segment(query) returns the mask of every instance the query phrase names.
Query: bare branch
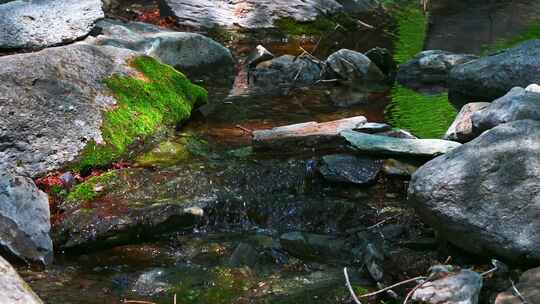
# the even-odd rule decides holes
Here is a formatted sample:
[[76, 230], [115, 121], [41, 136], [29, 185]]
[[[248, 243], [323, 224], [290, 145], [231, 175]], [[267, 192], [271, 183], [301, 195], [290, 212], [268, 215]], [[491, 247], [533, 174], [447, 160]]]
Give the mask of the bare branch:
[[522, 302], [524, 304], [528, 304], [528, 302], [520, 292], [517, 288], [516, 285], [515, 285], [513, 280], [510, 280], [510, 281], [512, 285], [512, 287], [515, 293], [519, 298]]
[[351, 285], [348, 274], [346, 266], [343, 271], [344, 271], [345, 281], [346, 279], [346, 284], [352, 297], [356, 304], [362, 304], [356, 295]]
[[402, 285], [420, 280], [424, 280], [428, 278], [428, 277], [423, 276], [419, 276], [419, 277], [412, 278], [395, 284], [385, 288], [379, 290], [375, 292], [370, 293], [360, 296], [360, 298], [363, 298], [373, 296], [389, 290]]

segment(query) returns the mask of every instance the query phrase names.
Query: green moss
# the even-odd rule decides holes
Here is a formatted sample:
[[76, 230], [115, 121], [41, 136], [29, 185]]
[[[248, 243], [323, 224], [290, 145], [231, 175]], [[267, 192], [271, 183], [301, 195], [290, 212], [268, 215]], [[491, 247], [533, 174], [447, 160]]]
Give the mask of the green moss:
[[203, 304], [209, 303], [218, 304], [227, 304], [232, 303], [246, 293], [252, 284], [245, 276], [235, 273], [231, 269], [222, 267], [216, 267], [211, 275], [212, 278], [210, 284], [206, 284], [207, 288], [201, 288], [201, 286], [193, 286], [195, 282], [190, 282], [189, 278], [185, 279], [174, 288], [173, 293], [177, 295], [177, 302], [181, 304], [194, 304], [198, 303]]
[[397, 22], [397, 39], [395, 42], [395, 48], [394, 59], [398, 64], [402, 64], [406, 62], [423, 50], [425, 40], [427, 33], [427, 17], [418, 5], [415, 4], [395, 9], [393, 15]]
[[392, 91], [392, 102], [386, 110], [386, 118], [393, 126], [409, 130], [421, 138], [441, 138], [453, 121], [457, 113], [454, 107], [449, 103], [447, 93], [436, 95], [428, 95], [422, 94], [401, 86], [396, 86]]
[[318, 16], [314, 21], [306, 22], [300, 22], [292, 18], [283, 18], [276, 21], [275, 24], [280, 30], [290, 35], [301, 36], [301, 35], [316, 36], [329, 32], [334, 31], [339, 24], [344, 30], [353, 30], [357, 27], [354, 19], [350, 16], [346, 14], [337, 14], [330, 16]]
[[67, 197], [67, 202], [83, 202], [90, 201], [98, 197], [102, 191], [97, 191], [99, 186], [104, 188], [101, 190], [104, 190], [112, 185], [118, 176], [115, 171], [111, 171], [98, 176], [92, 177], [82, 183], [75, 186], [70, 192]]
[[534, 39], [540, 39], [540, 20], [531, 24], [520, 34], [516, 36], [506, 39], [499, 39], [495, 41], [492, 45], [486, 47], [484, 54], [492, 53], [513, 47], [523, 42]]
[[99, 145], [92, 141], [86, 146], [81, 160], [74, 168], [79, 171], [84, 171], [91, 168], [105, 166], [122, 157], [130, 145], [153, 134], [160, 128], [167, 125], [176, 125], [186, 120], [190, 115], [193, 108], [207, 101], [207, 92], [202, 88], [191, 83], [183, 74], [171, 67], [160, 63], [151, 57], [143, 56], [134, 58], [129, 65], [141, 73], [141, 77], [131, 77], [119, 75], [115, 75], [105, 80], [105, 84], [113, 93], [118, 103], [116, 108], [103, 114], [102, 132], [104, 143]]

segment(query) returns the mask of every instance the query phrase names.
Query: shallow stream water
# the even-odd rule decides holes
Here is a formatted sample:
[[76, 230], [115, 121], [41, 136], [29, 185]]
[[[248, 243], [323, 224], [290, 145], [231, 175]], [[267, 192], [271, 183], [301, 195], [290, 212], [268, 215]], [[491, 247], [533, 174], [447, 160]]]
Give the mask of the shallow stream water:
[[[46, 303], [57, 304], [172, 303], [175, 294], [179, 303], [351, 303], [344, 285], [342, 266], [359, 265], [354, 257], [339, 259], [296, 256], [282, 249], [279, 239], [282, 233], [293, 231], [307, 231], [330, 236], [352, 248], [357, 240], [354, 228], [371, 226], [385, 220], [396, 229], [405, 227], [407, 231], [399, 233], [387, 250], [388, 281], [397, 280], [417, 275], [446, 254], [429, 245], [434, 233], [422, 225], [405, 203], [406, 180], [379, 180], [375, 186], [359, 189], [307, 179], [307, 163], [317, 159], [317, 155], [258, 155], [251, 152], [251, 130], [266, 129], [277, 126], [310, 121], [327, 121], [364, 114], [371, 122], [386, 122], [385, 108], [392, 103], [392, 91], [372, 94], [365, 103], [344, 107], [335, 106], [326, 87], [294, 90], [285, 96], [265, 95], [252, 95], [241, 65], [232, 90], [202, 82], [213, 95], [212, 108], [208, 112], [195, 114], [191, 121], [151, 152], [138, 158], [129, 184], [125, 190], [127, 200], [134, 195], [156, 196], [154, 183], [165, 184], [175, 179], [182, 184], [181, 172], [193, 172], [216, 183], [203, 185], [209, 192], [218, 187], [232, 187], [241, 199], [226, 201], [212, 216], [214, 223], [207, 223], [188, 233], [175, 233], [138, 244], [122, 246], [102, 251], [72, 254], [57, 253], [54, 265], [46, 270], [21, 269], [21, 274]], [[462, 52], [481, 53], [485, 45], [516, 34], [538, 15], [536, 2], [523, 0], [502, 3], [495, 1], [434, 1], [430, 30], [426, 39], [427, 47]], [[376, 26], [376, 30], [362, 30], [352, 36], [338, 32], [324, 37], [322, 45], [313, 54], [323, 59], [337, 49], [348, 48], [364, 52], [373, 47], [385, 47], [393, 50], [396, 22], [388, 16], [361, 16], [362, 20]], [[245, 38], [228, 42], [239, 61], [257, 44], [263, 44], [277, 55], [300, 52], [299, 45], [311, 51], [320, 37], [276, 37], [270, 36]], [[364, 270], [352, 268], [353, 283], [361, 290], [375, 287]], [[136, 9], [152, 8], [153, 1], [144, 1]], [[185, 149], [186, 142], [192, 139], [194, 144]], [[138, 188], [130, 188], [132, 184], [143, 185]], [[483, 12], [489, 12], [489, 18], [484, 18]], [[508, 10], [517, 15], [506, 16]], [[413, 246], [401, 246], [409, 241]], [[372, 233], [383, 234], [376, 228]], [[413, 243], [420, 239], [429, 241]]]

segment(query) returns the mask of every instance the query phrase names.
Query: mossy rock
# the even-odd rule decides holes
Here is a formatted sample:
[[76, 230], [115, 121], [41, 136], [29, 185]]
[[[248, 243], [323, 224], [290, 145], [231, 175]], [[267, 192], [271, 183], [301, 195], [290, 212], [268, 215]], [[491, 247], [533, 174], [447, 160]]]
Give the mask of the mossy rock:
[[105, 80], [105, 84], [113, 93], [118, 102], [117, 107], [111, 111], [105, 112], [102, 127], [104, 144], [89, 143], [83, 152], [81, 160], [75, 167], [78, 171], [84, 171], [91, 168], [105, 166], [121, 158], [127, 150], [129, 146], [154, 134], [157, 130], [165, 125], [177, 125], [189, 118], [192, 110], [196, 107], [207, 102], [207, 92], [202, 88], [191, 83], [182, 73], [167, 65], [162, 64], [149, 56], [141, 56], [132, 59], [129, 65], [140, 73], [137, 77], [131, 76], [115, 75]]

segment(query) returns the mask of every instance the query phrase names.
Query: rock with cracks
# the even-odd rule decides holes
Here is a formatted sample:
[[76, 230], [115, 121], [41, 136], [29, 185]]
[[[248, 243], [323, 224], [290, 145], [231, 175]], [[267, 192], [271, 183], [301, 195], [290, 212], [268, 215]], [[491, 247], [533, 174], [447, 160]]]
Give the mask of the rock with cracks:
[[491, 103], [479, 102], [477, 103], [469, 103], [462, 107], [451, 126], [449, 128], [444, 136], [444, 139], [451, 140], [463, 143], [472, 140], [475, 136], [473, 129], [473, 125], [472, 118], [473, 114], [488, 107]]
[[18, 0], [0, 4], [0, 49], [30, 49], [43, 48], [72, 42], [85, 37], [90, 33], [93, 28], [96, 21], [104, 17], [104, 13], [102, 10], [102, 2], [99, 0], [79, 0], [75, 1], [65, 0], [40, 0], [26, 1]]
[[31, 179], [25, 177], [15, 176], [3, 172], [0, 176], [0, 246], [3, 252], [7, 252], [11, 256], [17, 259], [30, 263], [37, 263], [43, 265], [49, 264], [52, 260], [53, 256], [53, 248], [51, 239], [49, 235], [51, 226], [50, 221], [49, 201], [47, 195], [38, 189]]
[[425, 164], [413, 175], [409, 188], [409, 200], [425, 222], [437, 229], [448, 241], [465, 250], [479, 255], [499, 257], [511, 261], [521, 263], [540, 261], [540, 164], [540, 121], [522, 120], [498, 126], [484, 133], [476, 139]]
[[426, 282], [413, 293], [412, 298], [414, 300], [422, 303], [433, 304], [478, 304], [479, 296], [483, 284], [483, 280], [481, 275], [471, 270], [465, 269], [455, 273], [445, 273], [442, 278]]

